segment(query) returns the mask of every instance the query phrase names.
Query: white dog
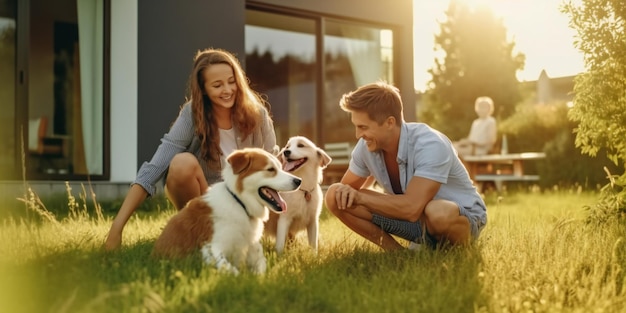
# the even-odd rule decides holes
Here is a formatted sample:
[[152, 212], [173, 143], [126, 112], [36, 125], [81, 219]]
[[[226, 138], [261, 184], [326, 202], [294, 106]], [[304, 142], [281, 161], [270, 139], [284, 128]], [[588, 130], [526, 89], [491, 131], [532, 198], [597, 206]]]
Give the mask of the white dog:
[[265, 230], [266, 235], [276, 236], [275, 249], [279, 254], [283, 252], [287, 238], [293, 238], [300, 231], [307, 229], [308, 243], [316, 252], [318, 245], [319, 219], [322, 208], [323, 196], [320, 184], [323, 178], [322, 171], [332, 160], [325, 151], [318, 147], [308, 138], [301, 136], [296, 136], [289, 139], [285, 146], [280, 152], [279, 158], [283, 164], [283, 169], [303, 179], [299, 190], [281, 193], [287, 204], [288, 210], [280, 215], [272, 214], [266, 223]]
[[263, 233], [264, 222], [269, 217], [268, 208], [278, 213], [286, 210], [286, 203], [277, 191], [294, 191], [301, 185], [301, 179], [282, 170], [281, 165], [275, 157], [262, 149], [248, 148], [236, 151], [227, 157], [227, 164], [222, 172], [224, 181], [211, 186], [205, 195], [192, 200], [169, 221], [154, 246], [153, 256], [177, 257], [186, 255], [200, 248], [204, 262], [215, 265], [218, 269], [237, 274], [244, 260], [253, 273], [263, 274], [266, 270], [266, 260], [260, 240]]

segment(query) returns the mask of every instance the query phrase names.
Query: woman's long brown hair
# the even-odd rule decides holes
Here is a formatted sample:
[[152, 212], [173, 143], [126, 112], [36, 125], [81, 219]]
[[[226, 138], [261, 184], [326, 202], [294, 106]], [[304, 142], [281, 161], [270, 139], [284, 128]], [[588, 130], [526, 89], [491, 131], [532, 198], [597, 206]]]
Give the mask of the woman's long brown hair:
[[265, 101], [254, 91], [249, 87], [248, 80], [237, 58], [229, 52], [221, 49], [207, 49], [198, 52], [194, 58], [194, 65], [189, 81], [189, 85], [195, 131], [201, 142], [201, 153], [211, 168], [220, 169], [220, 158], [221, 154], [219, 132], [216, 119], [213, 113], [213, 105], [204, 91], [204, 71], [214, 64], [226, 64], [232, 68], [237, 86], [237, 91], [231, 118], [234, 125], [242, 136], [242, 141], [254, 132], [261, 118], [261, 111], [266, 109]]

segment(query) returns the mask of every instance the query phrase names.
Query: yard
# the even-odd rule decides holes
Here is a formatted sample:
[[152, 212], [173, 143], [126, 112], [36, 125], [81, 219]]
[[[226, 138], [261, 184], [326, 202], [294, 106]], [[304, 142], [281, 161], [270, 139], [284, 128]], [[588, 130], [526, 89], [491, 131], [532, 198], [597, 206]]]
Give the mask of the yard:
[[106, 254], [101, 248], [114, 212], [103, 212], [80, 197], [69, 196], [64, 214], [53, 217], [32, 199], [26, 201], [29, 218], [4, 218], [0, 227], [0, 312], [423, 312], [623, 312], [626, 305], [624, 270], [626, 263], [626, 246], [623, 226], [609, 224], [597, 226], [585, 223], [585, 206], [597, 202], [597, 193], [577, 190], [528, 191], [524, 189], [501, 194], [487, 193], [489, 221], [478, 242], [470, 248], [460, 248], [384, 253], [349, 231], [325, 210], [322, 214], [320, 248], [318, 255], [312, 254], [301, 237], [280, 257], [273, 252], [271, 239], [264, 241], [269, 264], [267, 274], [260, 277], [247, 273], [234, 277], [204, 266], [197, 254], [183, 260], [158, 260], [150, 257], [153, 242], [172, 211], [166, 206], [156, 205], [133, 216], [126, 227], [123, 250]]

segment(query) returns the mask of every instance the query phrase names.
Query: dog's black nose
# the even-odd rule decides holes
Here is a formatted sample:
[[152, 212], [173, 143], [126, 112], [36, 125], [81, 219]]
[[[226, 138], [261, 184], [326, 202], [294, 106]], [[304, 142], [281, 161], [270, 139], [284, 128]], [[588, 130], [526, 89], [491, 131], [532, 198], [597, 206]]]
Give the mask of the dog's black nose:
[[300, 186], [300, 185], [302, 181], [300, 178], [294, 178], [293, 181], [296, 186]]
[[289, 157], [291, 153], [291, 151], [289, 150], [285, 150], [283, 153], [285, 157]]

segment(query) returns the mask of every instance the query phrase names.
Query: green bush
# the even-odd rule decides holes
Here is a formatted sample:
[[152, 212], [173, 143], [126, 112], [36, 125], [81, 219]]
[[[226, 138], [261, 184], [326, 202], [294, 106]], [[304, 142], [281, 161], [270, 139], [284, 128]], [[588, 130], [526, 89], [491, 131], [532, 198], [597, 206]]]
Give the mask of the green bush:
[[613, 214], [623, 216], [626, 196], [626, 175], [624, 166], [626, 162], [626, 95], [623, 91], [626, 80], [626, 58], [624, 52], [624, 44], [626, 40], [626, 6], [624, 1], [606, 0], [583, 0], [581, 1], [569, 1], [563, 4], [562, 11], [570, 16], [570, 25], [577, 33], [577, 39], [573, 44], [583, 53], [586, 71], [576, 76], [574, 90], [575, 95], [573, 108], [569, 113], [569, 118], [578, 123], [576, 130], [576, 145], [585, 154], [596, 156], [602, 151], [615, 165], [620, 167], [617, 175], [609, 174], [610, 184], [603, 188], [599, 202], [590, 217], [603, 223], [604, 217]]
[[510, 117], [499, 123], [499, 133], [507, 135], [509, 152], [544, 151], [547, 159], [536, 162], [528, 162], [528, 171], [535, 171], [541, 175], [540, 185], [544, 187], [551, 187], [556, 186], [567, 187], [579, 185], [588, 188], [596, 188], [607, 183], [607, 179], [604, 167], [614, 171], [617, 167], [605, 157], [606, 153], [600, 153], [595, 157], [584, 155], [576, 148], [573, 134], [576, 124], [568, 119], [568, 106], [563, 102], [545, 104], [536, 104], [524, 103], [518, 106], [515, 113]]
[[601, 188], [600, 193], [599, 201], [592, 205], [587, 205], [583, 207], [589, 212], [586, 221], [587, 223], [599, 227], [606, 225], [624, 223], [626, 220], [626, 200], [623, 195], [626, 195], [626, 181], [624, 181], [624, 176], [613, 175], [608, 172], [610, 183]]

